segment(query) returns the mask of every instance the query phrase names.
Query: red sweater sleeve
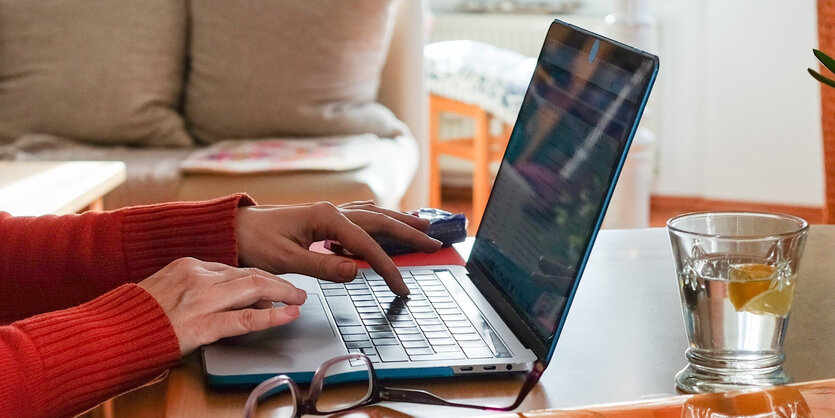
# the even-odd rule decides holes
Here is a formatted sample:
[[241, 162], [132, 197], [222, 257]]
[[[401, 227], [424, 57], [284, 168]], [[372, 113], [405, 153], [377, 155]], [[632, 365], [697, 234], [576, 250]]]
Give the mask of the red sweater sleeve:
[[72, 308], [40, 315], [0, 328], [0, 416], [21, 417], [72, 416], [88, 409], [112, 397], [149, 381], [175, 363], [180, 357], [178, 340], [164, 312], [150, 294], [136, 284], [126, 284], [88, 303]]
[[134, 207], [108, 212], [89, 212], [78, 215], [30, 217], [13, 217], [0, 212], [0, 324], [36, 314], [73, 306], [98, 296], [124, 283], [141, 281], [177, 258], [188, 256], [237, 266], [237, 245], [235, 237], [235, 219], [238, 206], [255, 204], [247, 195], [239, 194], [205, 202], [182, 202]]

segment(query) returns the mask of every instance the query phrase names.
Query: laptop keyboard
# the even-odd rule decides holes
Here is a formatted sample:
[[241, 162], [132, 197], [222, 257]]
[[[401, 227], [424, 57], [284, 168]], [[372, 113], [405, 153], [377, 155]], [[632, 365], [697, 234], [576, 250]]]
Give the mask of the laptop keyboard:
[[399, 298], [390, 290], [382, 277], [373, 272], [362, 273], [351, 283], [318, 282], [333, 314], [343, 340], [350, 353], [365, 353], [373, 363], [386, 362], [493, 358], [494, 355], [432, 269], [401, 271], [405, 282], [411, 292], [408, 298]]

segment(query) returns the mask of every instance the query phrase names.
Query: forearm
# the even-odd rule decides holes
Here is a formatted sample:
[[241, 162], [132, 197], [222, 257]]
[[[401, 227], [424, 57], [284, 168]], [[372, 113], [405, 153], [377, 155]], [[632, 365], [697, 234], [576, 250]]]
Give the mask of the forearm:
[[175, 259], [186, 256], [233, 265], [237, 264], [237, 244], [234, 232], [238, 206], [254, 204], [246, 195], [235, 195], [206, 202], [174, 203], [134, 207], [108, 212], [89, 212], [78, 215], [31, 217], [12, 217], [0, 213], [0, 323], [75, 305], [91, 299], [124, 283], [139, 281], [149, 276]]
[[177, 361], [180, 356], [178, 340], [164, 311], [149, 294], [137, 285], [129, 284], [120, 287], [86, 304], [73, 308], [40, 315], [0, 328], [0, 411], [11, 416], [73, 416], [111, 397], [147, 382]]

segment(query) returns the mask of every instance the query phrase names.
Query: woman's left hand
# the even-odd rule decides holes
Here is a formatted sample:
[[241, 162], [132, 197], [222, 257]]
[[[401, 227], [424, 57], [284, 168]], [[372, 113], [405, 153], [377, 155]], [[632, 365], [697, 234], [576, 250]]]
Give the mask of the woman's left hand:
[[322, 254], [308, 250], [313, 242], [327, 239], [336, 240], [347, 250], [368, 262], [373, 269], [383, 277], [394, 293], [405, 297], [409, 292], [398, 270], [390, 258], [370, 235], [386, 236], [403, 242], [419, 251], [433, 252], [441, 248], [441, 242], [428, 236], [424, 232], [428, 227], [428, 221], [402, 212], [381, 208], [368, 201], [359, 201], [336, 206], [326, 202], [281, 206], [256, 206], [240, 208], [238, 212], [237, 233], [240, 265], [255, 267], [278, 274], [287, 273], [299, 273], [330, 281], [343, 282], [353, 280], [357, 273], [356, 263], [343, 256]]

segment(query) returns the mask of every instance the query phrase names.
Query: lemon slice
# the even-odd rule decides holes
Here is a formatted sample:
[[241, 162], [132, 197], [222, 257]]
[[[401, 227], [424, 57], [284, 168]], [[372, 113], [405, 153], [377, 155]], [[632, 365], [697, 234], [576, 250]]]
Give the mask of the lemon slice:
[[735, 307], [736, 311], [740, 311], [751, 299], [768, 291], [776, 270], [773, 266], [755, 263], [730, 266], [729, 279], [730, 281], [728, 291], [730, 301]]
[[790, 313], [796, 279], [792, 277], [787, 280], [788, 284], [781, 287], [768, 290], [752, 298], [742, 307], [741, 311], [762, 315], [785, 316]]

